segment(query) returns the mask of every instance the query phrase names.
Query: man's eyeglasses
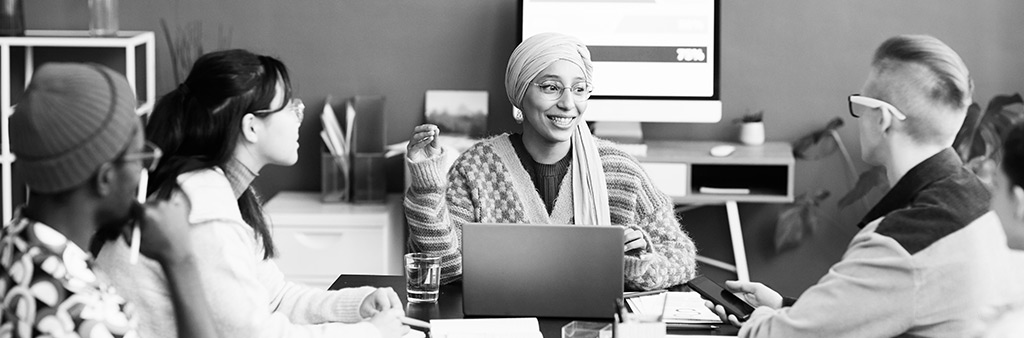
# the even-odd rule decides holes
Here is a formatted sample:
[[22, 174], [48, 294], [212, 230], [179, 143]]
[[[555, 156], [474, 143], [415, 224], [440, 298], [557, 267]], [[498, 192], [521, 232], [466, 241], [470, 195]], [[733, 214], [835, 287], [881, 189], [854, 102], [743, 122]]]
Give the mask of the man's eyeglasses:
[[906, 120], [907, 116], [894, 106], [891, 104], [884, 101], [869, 97], [863, 96], [859, 94], [853, 94], [848, 97], [848, 106], [851, 116], [858, 118], [863, 114], [858, 114], [853, 104], [855, 104], [873, 109], [880, 109], [884, 111], [888, 111], [890, 113], [898, 120]]
[[146, 140], [142, 150], [135, 152], [127, 152], [118, 159], [117, 162], [124, 163], [124, 162], [141, 161], [143, 168], [149, 171], [154, 171], [157, 167], [162, 156], [162, 150], [154, 144]]
[[[566, 89], [561, 83], [553, 81], [547, 81], [539, 83], [530, 83], [533, 85], [538, 87], [544, 97], [550, 100], [555, 101], [560, 100]], [[577, 82], [568, 88], [574, 100], [577, 102], [588, 100], [594, 87], [588, 82]]]
[[284, 107], [278, 110], [271, 110], [267, 109], [254, 111], [252, 114], [262, 117], [265, 117], [271, 114], [284, 111], [290, 111], [294, 113], [300, 122], [301, 122], [304, 116], [304, 112], [305, 106], [301, 99], [297, 98], [292, 98]]

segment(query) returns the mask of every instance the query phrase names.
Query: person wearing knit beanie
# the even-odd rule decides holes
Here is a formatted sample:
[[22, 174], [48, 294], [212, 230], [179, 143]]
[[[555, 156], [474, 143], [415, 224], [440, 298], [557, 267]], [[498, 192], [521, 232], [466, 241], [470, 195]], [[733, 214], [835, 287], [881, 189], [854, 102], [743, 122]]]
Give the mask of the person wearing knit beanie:
[[11, 117], [11, 148], [24, 172], [29, 189], [43, 193], [58, 193], [78, 186], [91, 176], [100, 165], [113, 159], [127, 147], [132, 137], [141, 138], [141, 124], [135, 113], [135, 95], [122, 76], [107, 68], [97, 65], [63, 64], [46, 64], [37, 71], [16, 111]]
[[11, 117], [11, 148], [29, 189], [29, 202], [17, 210], [12, 221], [0, 231], [0, 295], [0, 318], [0, 337], [74, 336], [87, 337], [134, 337], [137, 320], [127, 302], [94, 273], [92, 255], [82, 249], [96, 247], [97, 232], [120, 233], [132, 218], [138, 221], [142, 253], [160, 262], [176, 289], [173, 293], [181, 306], [181, 322], [191, 326], [188, 337], [212, 337], [212, 327], [202, 294], [189, 240], [185, 205], [157, 201], [143, 206], [133, 201], [144, 162], [158, 160], [158, 152], [145, 152], [141, 124], [135, 112], [136, 99], [133, 91], [123, 76], [103, 66], [91, 64], [48, 63], [38, 69]]

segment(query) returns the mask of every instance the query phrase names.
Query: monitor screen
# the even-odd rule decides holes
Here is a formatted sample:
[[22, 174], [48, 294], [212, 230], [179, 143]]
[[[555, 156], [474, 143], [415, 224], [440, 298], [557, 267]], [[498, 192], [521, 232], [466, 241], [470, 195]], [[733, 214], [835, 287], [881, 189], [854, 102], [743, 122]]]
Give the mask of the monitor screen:
[[521, 0], [520, 41], [533, 35], [545, 32], [558, 32], [578, 37], [588, 46], [594, 65], [593, 94], [584, 117], [588, 120], [671, 122], [718, 122], [721, 117], [721, 104], [719, 100], [717, 40], [718, 29], [717, 0]]

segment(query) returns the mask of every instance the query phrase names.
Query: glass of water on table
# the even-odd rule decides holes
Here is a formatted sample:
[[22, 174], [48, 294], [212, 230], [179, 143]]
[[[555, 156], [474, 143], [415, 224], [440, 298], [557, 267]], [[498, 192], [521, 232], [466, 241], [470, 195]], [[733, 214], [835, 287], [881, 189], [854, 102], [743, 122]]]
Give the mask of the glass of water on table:
[[433, 255], [425, 253], [409, 253], [404, 256], [408, 303], [415, 303], [436, 302], [438, 298], [440, 282], [440, 256]]

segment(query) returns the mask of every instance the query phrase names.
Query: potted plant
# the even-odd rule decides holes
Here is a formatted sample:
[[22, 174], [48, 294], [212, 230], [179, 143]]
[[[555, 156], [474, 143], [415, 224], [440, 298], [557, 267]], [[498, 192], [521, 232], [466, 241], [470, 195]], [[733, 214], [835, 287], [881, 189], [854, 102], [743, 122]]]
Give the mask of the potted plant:
[[[160, 18], [160, 25], [168, 45], [171, 66], [174, 84], [179, 84], [183, 82], [187, 76], [195, 60], [205, 54], [203, 39], [204, 38], [203, 25], [201, 21], [195, 20], [188, 23], [183, 26], [179, 25], [176, 28], [177, 36], [173, 36], [166, 19]], [[228, 49], [231, 43], [232, 32], [231, 28], [224, 29], [223, 25], [218, 25], [217, 50]]]
[[739, 138], [740, 142], [747, 145], [762, 145], [765, 141], [765, 133], [763, 121], [763, 111], [758, 111], [757, 113], [749, 114], [745, 114], [742, 118], [736, 119], [736, 122], [740, 123]]

